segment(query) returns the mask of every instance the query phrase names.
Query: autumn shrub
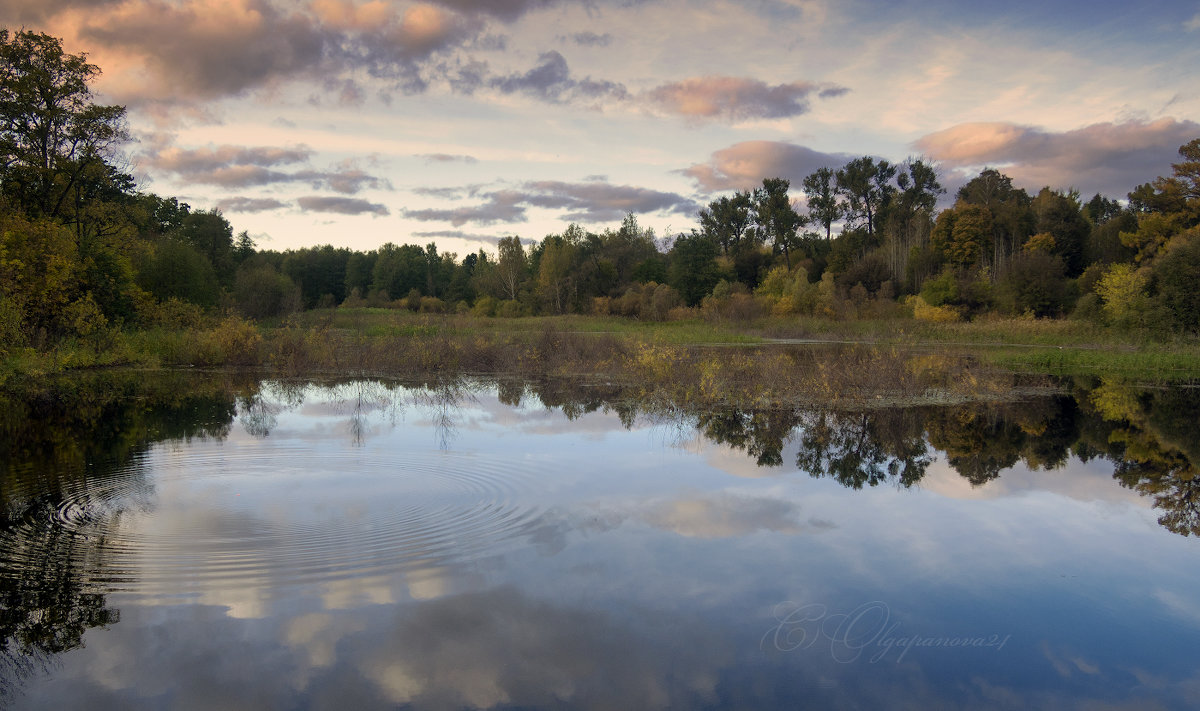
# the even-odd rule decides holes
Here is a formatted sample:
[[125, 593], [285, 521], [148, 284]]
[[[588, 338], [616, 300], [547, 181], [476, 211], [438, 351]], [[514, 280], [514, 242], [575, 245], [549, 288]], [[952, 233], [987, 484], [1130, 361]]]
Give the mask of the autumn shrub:
[[199, 329], [208, 321], [203, 309], [198, 304], [172, 297], [162, 302], [151, 301], [140, 308], [139, 316], [144, 326], [189, 329]]
[[918, 320], [939, 323], [955, 322], [960, 320], [959, 312], [952, 307], [942, 305], [936, 306], [929, 304], [921, 295], [911, 295], [905, 299], [905, 304], [913, 310], [913, 316]]
[[242, 318], [230, 315], [223, 319], [212, 328], [199, 333], [195, 343], [194, 351], [189, 361], [198, 365], [254, 365], [260, 363], [263, 338], [252, 322]]
[[491, 295], [483, 295], [476, 299], [474, 304], [471, 309], [471, 315], [479, 317], [491, 317], [496, 314], [497, 306], [497, 301]]
[[422, 313], [445, 313], [447, 309], [444, 301], [436, 297], [424, 296], [419, 299], [419, 311]]

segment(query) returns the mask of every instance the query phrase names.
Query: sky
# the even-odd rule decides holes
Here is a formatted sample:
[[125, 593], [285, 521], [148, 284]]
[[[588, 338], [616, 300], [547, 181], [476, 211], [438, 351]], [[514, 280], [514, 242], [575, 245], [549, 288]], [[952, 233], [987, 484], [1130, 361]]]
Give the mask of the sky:
[[197, 209], [216, 208], [266, 250], [325, 244], [367, 251], [385, 243], [436, 243], [441, 252], [493, 251], [500, 238], [517, 234], [527, 243], [576, 223], [595, 231], [617, 226], [629, 211], [661, 237], [692, 229], [699, 209], [722, 195], [782, 176], [797, 186], [806, 174], [867, 154], [894, 162], [918, 157], [938, 164], [947, 195], [985, 167], [998, 168], [1032, 193], [1044, 186], [1120, 198], [1137, 185], [1169, 173], [1179, 146], [1200, 136], [1200, 1], [1038, 1], [708, 0], [296, 0], [0, 0], [0, 25], [50, 33], [100, 67], [95, 99], [127, 106], [131, 135], [123, 159], [143, 190], [179, 198]]

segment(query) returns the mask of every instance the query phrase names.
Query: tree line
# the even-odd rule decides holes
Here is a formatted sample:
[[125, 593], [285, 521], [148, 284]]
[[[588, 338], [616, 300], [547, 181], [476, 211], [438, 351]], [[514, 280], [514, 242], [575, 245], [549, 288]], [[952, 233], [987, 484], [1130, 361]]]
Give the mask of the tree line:
[[1200, 272], [1200, 137], [1181, 147], [1171, 174], [1131, 190], [1125, 201], [1046, 188], [1031, 196], [998, 170], [986, 169], [956, 192], [952, 207], [936, 210], [943, 189], [935, 166], [915, 158], [897, 164], [867, 156], [812, 172], [795, 191], [787, 179], [767, 178], [759, 187], [716, 198], [699, 212], [695, 230], [661, 238], [629, 214], [619, 227], [595, 231], [573, 224], [536, 242], [505, 236], [495, 249], [460, 256], [427, 246], [389, 243], [366, 253], [328, 245], [284, 251], [261, 250], [217, 210], [198, 210], [173, 198], [142, 191], [119, 164], [120, 146], [129, 139], [123, 107], [96, 105], [88, 85], [100, 71], [83, 56], [65, 53], [58, 38], [34, 32], [0, 30], [0, 343], [40, 346], [127, 326], [188, 325], [207, 311], [234, 310], [252, 318], [275, 317], [302, 309], [363, 305], [496, 316], [596, 312], [659, 319], [700, 313], [732, 318], [803, 313], [846, 319], [858, 315], [894, 315], [906, 309], [919, 318], [956, 321], [990, 313], [1044, 317], [1075, 315], [1125, 328], [1196, 332], [1200, 327], [1200, 292], [1191, 284]]

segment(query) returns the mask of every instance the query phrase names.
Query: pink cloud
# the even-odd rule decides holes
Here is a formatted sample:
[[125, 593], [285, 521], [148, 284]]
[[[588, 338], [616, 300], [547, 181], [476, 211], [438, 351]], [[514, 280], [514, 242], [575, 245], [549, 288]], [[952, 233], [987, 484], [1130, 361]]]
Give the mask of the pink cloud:
[[1164, 118], [1153, 121], [1129, 121], [1122, 123], [1099, 123], [1064, 132], [1051, 132], [1034, 127], [1002, 122], [960, 124], [925, 136], [914, 143], [914, 147], [946, 168], [965, 176], [985, 166], [998, 168], [1025, 188], [1035, 190], [1046, 185], [1057, 188], [1075, 187], [1088, 194], [1098, 192], [1110, 195], [1123, 195], [1139, 184], [1170, 172], [1170, 164], [1177, 159], [1177, 147], [1200, 135], [1200, 125], [1193, 121]]

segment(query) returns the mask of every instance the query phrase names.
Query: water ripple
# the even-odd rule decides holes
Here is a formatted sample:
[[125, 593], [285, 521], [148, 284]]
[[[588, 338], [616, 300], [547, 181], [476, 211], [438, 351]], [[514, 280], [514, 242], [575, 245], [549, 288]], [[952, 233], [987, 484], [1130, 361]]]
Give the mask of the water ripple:
[[26, 576], [48, 556], [97, 587], [134, 593], [192, 595], [213, 589], [310, 585], [356, 577], [394, 574], [471, 561], [508, 550], [537, 526], [543, 511], [529, 501], [538, 474], [520, 460], [441, 452], [396, 452], [348, 453], [292, 444], [254, 449], [208, 443], [199, 447], [161, 447], [123, 467], [64, 476], [19, 476], [17, 498], [28, 503], [19, 519], [0, 532], [0, 575]]

